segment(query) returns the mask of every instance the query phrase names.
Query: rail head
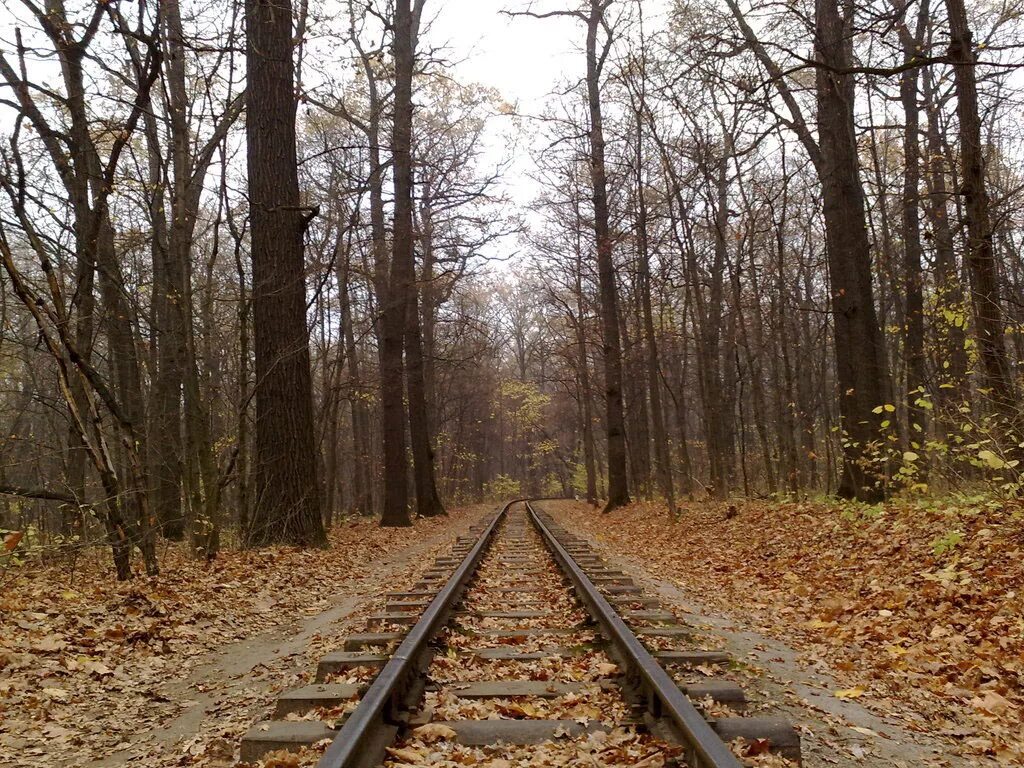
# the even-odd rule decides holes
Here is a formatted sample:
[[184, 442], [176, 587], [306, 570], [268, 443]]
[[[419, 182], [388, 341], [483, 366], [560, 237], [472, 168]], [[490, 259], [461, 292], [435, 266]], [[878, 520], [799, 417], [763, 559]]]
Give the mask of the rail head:
[[541, 516], [527, 500], [526, 509], [549, 549], [579, 591], [579, 596], [591, 609], [596, 619], [625, 662], [641, 680], [647, 693], [656, 699], [660, 707], [660, 715], [668, 719], [682, 738], [692, 768], [742, 768], [742, 765], [675, 682], [641, 642], [555, 536]]
[[383, 757], [383, 750], [387, 743], [379, 740], [380, 729], [390, 725], [387, 720], [393, 706], [406, 692], [408, 683], [419, 671], [417, 667], [430, 641], [442, 626], [454, 602], [474, 572], [500, 521], [512, 506], [526, 500], [518, 499], [508, 503], [492, 518], [471, 549], [430, 603], [368, 688], [356, 708], [344, 722], [318, 763], [316, 768], [351, 768], [380, 762], [375, 753]]

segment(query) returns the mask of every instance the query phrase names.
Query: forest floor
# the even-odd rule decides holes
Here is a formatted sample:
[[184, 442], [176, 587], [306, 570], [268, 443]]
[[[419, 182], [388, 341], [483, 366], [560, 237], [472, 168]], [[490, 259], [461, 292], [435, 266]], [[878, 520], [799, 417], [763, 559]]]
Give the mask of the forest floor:
[[789, 715], [802, 724], [808, 765], [848, 764], [851, 756], [866, 765], [1024, 765], [1024, 536], [1024, 514], [1020, 507], [978, 501], [893, 503], [883, 508], [805, 503], [738, 502], [734, 504], [688, 503], [677, 520], [667, 516], [664, 506], [641, 502], [605, 515], [581, 503], [563, 502], [546, 505], [569, 527], [589, 536], [642, 580], [645, 572], [664, 598], [675, 602], [737, 656], [762, 669], [780, 701], [814, 716]]
[[224, 552], [209, 564], [189, 558], [177, 547], [168, 546], [161, 556], [163, 575], [120, 584], [113, 580], [108, 560], [99, 553], [71, 565], [63, 563], [0, 572], [0, 758], [3, 768], [133, 766], [148, 768], [185, 765], [217, 767], [234, 765], [240, 737], [253, 723], [267, 716], [276, 693], [308, 678], [323, 647], [376, 595], [402, 586], [419, 563], [427, 562], [489, 509], [479, 506], [450, 512], [450, 517], [418, 521], [412, 529], [382, 529], [372, 519], [345, 519], [331, 529], [329, 550], [302, 551], [286, 548]]
[[[700, 630], [707, 645], [729, 651], [749, 676], [744, 688], [772, 714], [785, 714], [802, 728], [806, 768], [1024, 765], [1024, 735], [1019, 729], [1024, 701], [1024, 519], [1020, 510], [982, 502], [895, 504], [883, 509], [809, 503], [737, 502], [731, 517], [725, 504], [693, 503], [674, 521], [658, 505], [641, 503], [605, 516], [581, 503], [557, 502], [544, 505], [597, 545]], [[448, 519], [418, 521], [414, 528], [381, 530], [373, 520], [344, 520], [331, 531], [331, 549], [307, 552], [286, 548], [224, 553], [210, 564], [190, 559], [173, 546], [162, 553], [163, 576], [117, 584], [105, 557], [0, 572], [0, 761], [6, 767], [233, 766], [242, 733], [269, 713], [278, 691], [307, 682], [319, 656], [387, 590], [399, 589], [489, 507], [454, 511]]]

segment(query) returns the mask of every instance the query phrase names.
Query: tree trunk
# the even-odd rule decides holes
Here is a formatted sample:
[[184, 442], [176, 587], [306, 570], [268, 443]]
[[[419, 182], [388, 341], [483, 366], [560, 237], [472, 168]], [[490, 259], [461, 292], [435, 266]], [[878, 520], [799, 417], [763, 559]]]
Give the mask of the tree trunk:
[[350, 255], [347, 253], [339, 272], [339, 290], [341, 294], [341, 318], [348, 365], [351, 396], [353, 455], [354, 460], [353, 467], [352, 508], [357, 514], [370, 516], [373, 512], [373, 479], [371, 469], [373, 458], [370, 443], [368, 408], [362, 378], [360, 358], [355, 338], [354, 319], [349, 275]]
[[[920, 126], [918, 100], [919, 68], [911, 67], [900, 76], [900, 98], [904, 114], [903, 144], [904, 164], [902, 199], [902, 230], [904, 249], [904, 291], [905, 295], [904, 330], [904, 353], [906, 372], [906, 403], [908, 418], [908, 437], [913, 447], [923, 445], [927, 431], [927, 410], [917, 403], [925, 396], [926, 371], [925, 367], [923, 278], [920, 215], [921, 154], [919, 143]], [[919, 55], [923, 41], [924, 26], [928, 13], [928, 4], [926, 0], [921, 7], [917, 28], [913, 34], [907, 26], [905, 7], [900, 22], [900, 34], [905, 62], [910, 62]], [[921, 465], [922, 473], [927, 467]]]
[[838, 494], [872, 502], [884, 497], [886, 468], [875, 451], [883, 417], [873, 411], [886, 404], [891, 390], [883, 339], [875, 308], [870, 255], [854, 117], [856, 99], [853, 66], [853, 3], [844, 3], [845, 16], [840, 13], [838, 0], [815, 0], [815, 58], [820, 65], [815, 70], [818, 125], [817, 142], [813, 136], [785, 76], [748, 23], [734, 0], [726, 1], [748, 45], [771, 76], [777, 91], [792, 115], [789, 124], [803, 144], [821, 182], [830, 283], [830, 296], [843, 444], [843, 469]]
[[816, 0], [816, 58], [823, 66], [816, 68], [816, 83], [820, 153], [818, 173], [821, 180], [835, 340], [835, 351], [840, 410], [844, 434], [844, 466], [838, 491], [841, 496], [868, 502], [878, 501], [885, 495], [885, 471], [872, 445], [881, 439], [880, 426], [883, 416], [872, 412], [886, 403], [890, 388], [882, 337], [874, 302], [869, 243], [865, 222], [863, 186], [859, 177], [857, 140], [854, 122], [855, 86], [854, 75], [841, 72], [852, 68], [852, 17], [841, 15], [837, 0]]
[[[69, 304], [69, 311], [75, 312], [75, 324], [74, 343], [85, 363], [91, 363], [93, 346], [95, 299], [94, 287], [95, 277], [95, 266], [86, 249], [76, 244], [76, 250], [79, 255], [76, 263], [75, 292]], [[81, 533], [83, 521], [82, 508], [87, 504], [86, 475], [89, 453], [85, 440], [72, 419], [68, 427], [66, 464], [68, 487], [76, 499], [76, 505], [65, 505], [62, 510], [62, 533], [67, 537]], [[69, 392], [80, 412], [85, 410], [85, 388], [80, 376], [74, 376], [69, 383]]]
[[417, 512], [420, 517], [433, 517], [446, 514], [436, 487], [434, 460], [427, 406], [417, 287], [413, 283], [408, 289], [409, 301], [406, 312], [406, 383], [409, 408], [410, 437], [412, 450]]
[[[181, 300], [180, 286], [182, 281], [166, 232], [164, 206], [163, 179], [152, 180], [159, 190], [154, 197], [158, 202], [153, 214], [154, 233], [153, 242], [153, 332], [156, 357], [151, 396], [150, 432], [153, 511], [163, 536], [171, 540], [182, 540], [185, 532], [185, 518], [182, 501], [182, 470], [183, 460], [181, 426], [182, 422], [181, 401], [182, 354], [181, 329], [178, 320], [181, 316], [172, 303]], [[155, 121], [146, 120], [153, 125], [150, 153], [158, 150]]]
[[605, 512], [630, 503], [627, 474], [627, 464], [622, 386], [622, 364], [616, 279], [609, 220], [605, 151], [600, 92], [600, 64], [597, 51], [597, 38], [603, 14], [602, 3], [598, 0], [590, 0], [586, 46], [587, 66], [586, 76], [590, 122], [589, 140], [590, 146], [590, 163], [603, 337], [603, 352], [605, 367], [608, 451], [608, 497]]
[[[182, 390], [185, 349], [184, 311], [185, 273], [181, 257], [187, 258], [189, 244], [181, 242], [185, 223], [181, 218], [190, 150], [184, 99], [185, 78], [180, 16], [177, 0], [168, 0], [163, 17], [166, 47], [164, 80], [167, 84], [171, 172], [163, 173], [164, 163], [158, 161], [161, 149], [155, 113], [145, 115], [152, 166], [151, 181], [156, 187], [152, 217], [154, 230], [153, 247], [153, 313], [156, 362], [151, 400], [153, 491], [154, 512], [164, 538], [183, 540], [186, 522], [182, 496], [182, 477], [184, 462], [182, 431]], [[171, 196], [169, 224], [166, 208], [168, 190]]]
[[924, 165], [928, 195], [925, 211], [932, 233], [936, 267], [936, 317], [934, 322], [937, 354], [934, 364], [937, 372], [938, 394], [938, 415], [946, 438], [959, 428], [959, 407], [969, 400], [967, 372], [968, 362], [965, 346], [966, 310], [964, 304], [963, 288], [957, 266], [953, 233], [949, 218], [949, 193], [946, 178], [945, 150], [939, 123], [940, 106], [937, 102], [938, 95], [931, 72], [926, 69], [923, 79], [927, 117], [926, 142], [928, 162]]
[[[646, 390], [646, 377], [628, 377], [623, 383], [625, 412], [627, 425], [626, 441], [630, 472], [630, 485], [638, 497], [651, 500], [651, 462]], [[630, 338], [630, 330], [626, 312], [620, 315], [623, 351], [629, 370], [643, 370], [645, 366], [643, 348]], [[640, 304], [639, 296], [635, 290], [632, 297], [634, 305]], [[638, 306], [634, 306], [637, 317], [642, 317]]]
[[[238, 324], [238, 378], [236, 384], [237, 430], [237, 459], [235, 469], [237, 480], [237, 511], [239, 530], [245, 536], [250, 523], [249, 432], [249, 402], [250, 398], [249, 379], [250, 357], [250, 295], [247, 290], [245, 270], [242, 256], [243, 234], [236, 225], [230, 205], [226, 210], [226, 220], [232, 237], [234, 262], [237, 279], [237, 307], [236, 320]], [[222, 148], [221, 196], [226, 198], [226, 165]]]
[[588, 505], [597, 506], [598, 500], [596, 464], [596, 450], [594, 432], [592, 402], [592, 391], [587, 348], [586, 316], [583, 292], [583, 258], [581, 217], [579, 207], [579, 199], [574, 193], [573, 202], [574, 209], [573, 228], [575, 258], [573, 272], [576, 309], [574, 324], [575, 325], [577, 368], [580, 385], [584, 469], [586, 477], [586, 498]]
[[977, 91], [976, 58], [964, 0], [946, 0], [951, 36], [948, 56], [955, 63], [954, 68], [962, 164], [961, 192], [963, 196], [967, 239], [966, 262], [971, 278], [972, 309], [982, 366], [982, 378], [991, 398], [994, 411], [1004, 423], [1002, 428], [1013, 429], [1019, 417], [1014, 384], [1005, 345], [1003, 312], [995, 258], [993, 251], [993, 231], [990, 212], [990, 202], [986, 186]]
[[643, 137], [639, 114], [637, 116], [636, 176], [637, 188], [637, 246], [639, 262], [639, 281], [644, 339], [646, 350], [646, 367], [654, 445], [654, 461], [659, 488], [666, 502], [669, 514], [677, 514], [661, 394], [660, 362], [652, 306], [650, 264], [647, 227], [647, 208], [642, 168]]
[[421, 279], [419, 283], [420, 315], [420, 332], [423, 363], [423, 375], [427, 423], [437, 428], [437, 397], [435, 371], [436, 341], [435, 334], [436, 316], [439, 304], [435, 282], [435, 265], [436, 259], [433, 240], [433, 214], [430, 185], [424, 182], [421, 199], [422, 245], [422, 256]]
[[414, 63], [414, 45], [410, 0], [396, 0], [394, 12], [394, 31], [393, 52], [395, 67], [394, 110], [392, 143], [395, 205], [389, 285], [382, 310], [381, 401], [385, 488], [381, 525], [386, 526], [411, 526], [408, 505], [408, 463], [405, 438], [406, 417], [403, 396], [403, 351], [407, 322], [409, 276], [413, 268], [412, 198], [413, 178], [411, 151], [412, 113], [412, 78]]
[[[760, 361], [761, 356], [767, 353], [769, 347], [765, 342], [762, 335], [764, 324], [759, 301], [755, 301], [755, 306], [753, 310], [754, 344], [752, 348], [742, 303], [742, 292], [738, 269], [733, 275], [733, 290], [739, 342], [743, 346], [746, 367], [749, 372], [751, 381], [751, 404], [753, 417], [762, 455], [768, 493], [774, 495], [778, 490], [771, 442], [768, 432], [768, 417], [763, 378], [763, 366]], [[760, 293], [757, 275], [756, 259], [754, 249], [750, 247], [750, 276], [753, 295], [759, 297]]]
[[313, 420], [312, 388], [307, 328], [303, 244], [304, 223], [297, 178], [293, 49], [291, 0], [246, 0], [248, 83], [248, 111], [246, 127], [252, 249], [254, 330], [256, 359], [256, 429], [255, 506], [247, 536], [248, 544], [257, 546], [281, 542], [302, 546], [321, 545], [326, 541], [322, 523]]
[[[815, 426], [816, 404], [819, 388], [814, 386], [812, 360], [804, 358], [803, 365], [798, 366], [799, 372], [796, 389], [799, 397], [801, 441], [804, 455], [807, 462], [806, 480], [803, 484], [805, 488], [816, 488], [820, 483], [818, 467], [816, 431]], [[799, 314], [799, 336], [802, 349], [809, 353], [813, 348], [813, 340], [809, 315], [813, 306], [812, 297], [812, 274], [805, 266], [801, 264], [801, 274], [803, 297], [802, 303], [804, 309]], [[831, 474], [831, 462], [827, 470]]]
[[[726, 356], [725, 373], [723, 377], [723, 358], [721, 347], [725, 272], [728, 259], [728, 193], [729, 187], [728, 166], [731, 144], [727, 138], [716, 168], [716, 204], [714, 210], [714, 237], [715, 245], [714, 260], [710, 277], [711, 285], [707, 308], [701, 323], [701, 373], [704, 383], [705, 416], [711, 477], [714, 494], [718, 500], [728, 497], [733, 481], [734, 470], [731, 440], [733, 413], [729, 406], [731, 399], [726, 381], [731, 367]], [[699, 285], [695, 283], [694, 291], [701, 291]]]

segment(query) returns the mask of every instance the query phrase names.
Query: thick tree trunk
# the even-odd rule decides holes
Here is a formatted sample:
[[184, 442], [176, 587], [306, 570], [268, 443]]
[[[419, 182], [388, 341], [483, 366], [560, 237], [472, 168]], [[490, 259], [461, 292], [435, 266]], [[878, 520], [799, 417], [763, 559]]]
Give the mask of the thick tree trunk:
[[321, 518], [314, 430], [304, 272], [303, 239], [304, 222], [297, 177], [291, 0], [246, 0], [248, 88], [247, 142], [253, 276], [253, 299], [256, 364], [256, 429], [255, 504], [247, 537], [250, 546], [284, 542], [302, 546], [321, 545], [326, 541]]
[[416, 285], [409, 285], [409, 302], [406, 312], [406, 383], [409, 409], [410, 438], [413, 457], [414, 483], [416, 498], [417, 514], [422, 517], [431, 517], [446, 514], [436, 487], [434, 460], [427, 406], [418, 298]]
[[748, 23], [735, 0], [726, 1], [748, 45], [771, 76], [779, 94], [792, 115], [790, 124], [813, 162], [822, 187], [837, 379], [843, 434], [843, 471], [838, 493], [865, 501], [876, 501], [884, 496], [886, 469], [876, 452], [883, 416], [873, 411], [886, 404], [892, 392], [881, 330], [874, 302], [870, 254], [854, 117], [856, 99], [853, 66], [853, 5], [844, 2], [841, 14], [838, 0], [815, 0], [815, 58], [820, 65], [815, 71], [818, 126], [816, 141], [784, 74]]
[[[182, 436], [182, 390], [185, 361], [186, 314], [183, 310], [186, 289], [184, 259], [188, 259], [189, 243], [183, 240], [191, 234], [182, 210], [188, 178], [190, 149], [184, 98], [185, 78], [180, 14], [177, 0], [168, 0], [164, 10], [165, 40], [165, 81], [168, 86], [168, 113], [171, 139], [170, 158], [171, 173], [162, 176], [162, 163], [155, 163], [153, 183], [157, 185], [156, 208], [153, 212], [154, 240], [154, 290], [153, 307], [156, 365], [151, 402], [153, 489], [154, 512], [164, 537], [175, 541], [184, 538], [186, 521], [182, 497], [182, 474], [185, 461]], [[161, 150], [155, 115], [146, 115], [151, 163], [158, 157]], [[167, 219], [165, 189], [170, 186], [170, 224]]]
[[412, 112], [412, 76], [414, 64], [414, 47], [411, 9], [409, 0], [396, 0], [394, 12], [394, 34], [393, 51], [395, 67], [394, 111], [392, 144], [395, 204], [390, 277], [382, 312], [381, 409], [385, 486], [381, 524], [385, 526], [411, 526], [408, 505], [408, 465], [405, 436], [406, 418], [403, 394], [403, 352], [407, 321], [409, 279], [413, 266], [412, 202], [413, 174], [411, 152]]
[[999, 283], [993, 246], [993, 228], [991, 223], [990, 202], [986, 184], [977, 91], [976, 56], [964, 0], [946, 0], [951, 36], [948, 56], [955, 64], [954, 69], [961, 151], [961, 192], [963, 196], [967, 239], [966, 263], [970, 274], [973, 317], [982, 365], [982, 376], [995, 412], [1004, 423], [1004, 428], [1012, 429], [1019, 419], [1014, 382], [1005, 346], [1004, 322]]
[[608, 497], [605, 512], [630, 503], [627, 474], [626, 440], [622, 388], [622, 360], [616, 278], [610, 230], [605, 159], [605, 144], [601, 109], [599, 60], [597, 50], [597, 38], [603, 14], [602, 4], [597, 0], [590, 0], [586, 49], [587, 63], [586, 79], [590, 120], [590, 164], [603, 338], [606, 396], [606, 422], [608, 442]]
[[822, 189], [835, 342], [835, 352], [840, 411], [844, 433], [844, 465], [838, 494], [871, 503], [885, 496], [885, 471], [872, 445], [881, 439], [880, 426], [883, 416], [872, 412], [886, 403], [890, 389], [882, 336], [875, 309], [871, 270], [870, 249], [865, 221], [863, 187], [859, 177], [857, 141], [854, 119], [854, 75], [841, 73], [853, 66], [851, 18], [840, 13], [837, 0], [816, 0], [816, 58], [821, 65], [816, 72], [820, 157], [818, 170]]
[[428, 383], [428, 366], [425, 358], [422, 321], [425, 314], [432, 314], [432, 310], [421, 309], [421, 300], [425, 306], [429, 300], [428, 279], [432, 281], [433, 243], [433, 230], [432, 209], [428, 182], [421, 182], [424, 189], [421, 199], [421, 213], [419, 237], [425, 268], [429, 265], [430, 275], [421, 282], [416, 280], [415, 263], [411, 264], [411, 271], [408, 275], [408, 299], [405, 342], [406, 352], [406, 386], [409, 410], [410, 439], [413, 458], [413, 471], [417, 513], [420, 517], [431, 517], [446, 514], [436, 485], [434, 452], [432, 444], [432, 413]]

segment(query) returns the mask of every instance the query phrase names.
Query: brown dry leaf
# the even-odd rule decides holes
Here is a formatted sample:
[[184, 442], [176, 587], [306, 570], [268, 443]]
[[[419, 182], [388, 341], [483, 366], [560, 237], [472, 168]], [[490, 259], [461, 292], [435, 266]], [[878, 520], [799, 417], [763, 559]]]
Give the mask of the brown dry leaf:
[[428, 753], [409, 747], [400, 748], [396, 747], [389, 747], [385, 750], [389, 756], [407, 763], [416, 764]]
[[279, 750], [264, 757], [261, 763], [262, 768], [297, 768], [301, 765], [301, 760], [298, 754], [284, 750]]
[[87, 660], [82, 665], [82, 669], [86, 672], [97, 677], [102, 677], [113, 674], [113, 670], [102, 662], [94, 660]]
[[[18, 569], [3, 572], [7, 581], [0, 593], [0, 720], [0, 753], [17, 752], [24, 768], [92, 763], [130, 749], [132, 768], [166, 768], [170, 749], [196, 768], [220, 768], [231, 763], [241, 735], [266, 714], [272, 699], [268, 686], [296, 683], [294, 667], [257, 665], [227, 672], [219, 664], [224, 651], [236, 651], [253, 640], [335, 607], [340, 599], [390, 588], [403, 589], [412, 585], [418, 565], [426, 565], [471, 520], [475, 521], [487, 510], [477, 507], [451, 510], [450, 518], [419, 520], [409, 529], [381, 529], [372, 518], [340, 519], [329, 533], [329, 548], [314, 551], [279, 546], [262, 550], [223, 550], [212, 563], [191, 557], [187, 544], [160, 544], [161, 575], [153, 579], [140, 574], [125, 584], [114, 580], [107, 548], [87, 550], [43, 564], [30, 560]], [[178, 744], [159, 741], [159, 735], [202, 697], [215, 697], [196, 730], [182, 735]], [[268, 756], [280, 768], [314, 766], [320, 750]], [[387, 566], [390, 556], [423, 544], [422, 559], [407, 565]], [[314, 635], [309, 652], [327, 651], [335, 632]], [[224, 757], [224, 742], [231, 744], [232, 756]], [[386, 585], [381, 575], [394, 572]], [[37, 738], [45, 726], [47, 739]]]
[[12, 552], [18, 545], [24, 536], [24, 532], [20, 531], [14, 531], [5, 535], [3, 542], [3, 549], [7, 552]]
[[767, 753], [770, 751], [771, 743], [769, 739], [755, 739], [747, 741], [743, 751], [744, 756], [751, 757]]
[[633, 768], [662, 768], [665, 764], [665, 757], [661, 752], [651, 755], [638, 761], [633, 764]]
[[31, 644], [31, 650], [40, 653], [56, 653], [61, 651], [68, 647], [68, 642], [59, 636], [55, 635], [49, 635]]
[[972, 698], [970, 705], [976, 709], [992, 715], [1000, 715], [1006, 712], [1011, 706], [1009, 701], [1004, 697], [993, 691], [985, 691], [981, 696]]
[[838, 690], [834, 691], [834, 697], [841, 699], [846, 699], [859, 698], [865, 694], [865, 689], [858, 687]]
[[[1019, 623], [1022, 607], [1019, 585], [1024, 583], [1024, 538], [1019, 534], [1024, 501], [996, 502], [978, 497], [965, 500], [898, 499], [872, 508], [842, 503], [746, 501], [736, 517], [727, 519], [719, 502], [685, 504], [677, 520], [668, 519], [656, 502], [640, 502], [597, 517], [584, 503], [554, 502], [546, 506], [571, 529], [598, 541], [607, 553], [630, 559], [684, 589], [710, 608], [723, 610], [764, 634], [779, 638], [837, 676], [840, 694], [887, 716], [895, 716], [913, 730], [949, 735], [951, 751], [1024, 765], [1024, 734], [1018, 726], [1024, 718], [1024, 636]], [[962, 536], [954, 551], [938, 554], [932, 544], [954, 529]]]
[[457, 732], [450, 727], [439, 723], [429, 723], [415, 728], [412, 732], [413, 737], [426, 743], [430, 743], [440, 740], [449, 740], [457, 738]]

